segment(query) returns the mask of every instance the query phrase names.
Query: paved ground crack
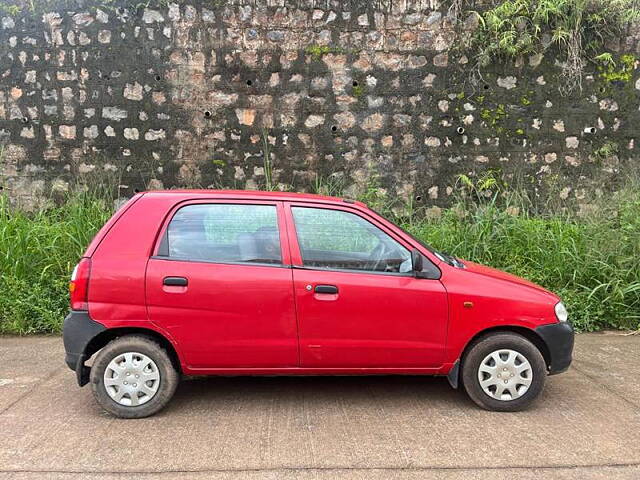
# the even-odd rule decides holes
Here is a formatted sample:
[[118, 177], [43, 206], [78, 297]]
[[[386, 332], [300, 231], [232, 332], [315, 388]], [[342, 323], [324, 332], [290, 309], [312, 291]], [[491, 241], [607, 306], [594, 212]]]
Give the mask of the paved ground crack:
[[40, 380], [34, 383], [34, 385], [12, 402], [7, 405], [7, 406], [0, 410], [0, 415], [2, 415], [12, 408], [14, 406], [23, 400], [34, 392], [39, 386], [48, 381], [54, 376], [64, 369], [66, 367], [62, 366], [53, 370], [48, 373]]
[[143, 470], [124, 470], [120, 471], [108, 470], [88, 470], [76, 469], [62, 470], [56, 469], [52, 470], [42, 469], [0, 469], [0, 473], [29, 473], [66, 474], [137, 475], [177, 474], [216, 473], [253, 473], [272, 472], [276, 473], [303, 472], [336, 472], [359, 471], [367, 472], [382, 471], [399, 471], [418, 472], [441, 471], [485, 471], [524, 470], [590, 470], [606, 468], [621, 469], [627, 468], [640, 467], [640, 461], [635, 462], [592, 464], [525, 465], [507, 466], [428, 466], [424, 467], [416, 466], [381, 467], [351, 467], [345, 466], [327, 467], [305, 466], [251, 468], [213, 468], [191, 469]]
[[604, 390], [620, 399], [625, 403], [634, 408], [634, 410], [640, 410], [640, 406], [634, 402], [628, 399], [623, 395], [614, 389], [610, 387], [603, 383], [598, 378], [591, 375], [587, 373], [583, 370], [575, 365], [578, 363], [574, 358], [571, 368], [588, 379], [591, 382], [597, 385]]

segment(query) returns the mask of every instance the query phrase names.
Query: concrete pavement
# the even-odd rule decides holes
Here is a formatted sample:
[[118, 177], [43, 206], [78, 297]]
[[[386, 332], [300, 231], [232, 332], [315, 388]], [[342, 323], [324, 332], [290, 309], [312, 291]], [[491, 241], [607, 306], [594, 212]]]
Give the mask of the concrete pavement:
[[152, 418], [126, 421], [113, 418], [97, 407], [88, 388], [78, 388], [73, 373], [64, 366], [62, 340], [56, 337], [0, 337], [0, 479], [154, 478], [275, 479], [461, 479], [640, 479], [640, 337], [607, 333], [583, 335], [577, 337], [574, 365], [568, 373], [549, 378], [543, 397], [530, 411], [510, 414], [486, 412], [475, 407], [463, 392], [451, 390], [445, 379], [414, 377], [261, 378], [255, 377], [195, 379], [182, 382], [168, 408]]

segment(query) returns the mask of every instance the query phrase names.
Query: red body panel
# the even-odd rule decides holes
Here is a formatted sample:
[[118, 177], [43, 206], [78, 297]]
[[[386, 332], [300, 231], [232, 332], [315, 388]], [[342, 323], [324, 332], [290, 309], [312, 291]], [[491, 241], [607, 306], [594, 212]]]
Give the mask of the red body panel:
[[[147, 298], [150, 320], [169, 333], [178, 341], [186, 363], [193, 368], [222, 367], [292, 367], [298, 365], [298, 345], [293, 295], [291, 284], [291, 269], [279, 267], [217, 264], [151, 259], [147, 271]], [[162, 281], [165, 276], [183, 276], [189, 279], [189, 285], [180, 291], [168, 291], [169, 287], [163, 287]]]
[[[447, 322], [447, 299], [445, 290], [439, 280], [422, 280], [407, 276], [401, 276], [308, 270], [300, 269], [293, 272], [299, 327], [301, 366], [322, 368], [337, 367], [383, 368], [400, 367], [438, 367], [442, 364]], [[307, 290], [306, 285], [330, 284], [338, 287], [339, 293], [335, 295], [317, 293]]]
[[[441, 280], [447, 289], [450, 311], [445, 361], [454, 362], [459, 358], [465, 346], [475, 335], [484, 330], [501, 326], [522, 327], [532, 329], [538, 326], [557, 322], [554, 313], [554, 306], [559, 301], [558, 297], [534, 284], [502, 272], [468, 262], [464, 262], [467, 269], [444, 268]], [[465, 307], [465, 302], [471, 302], [473, 307]], [[495, 276], [490, 274], [496, 272]]]
[[[283, 193], [231, 191], [174, 191], [139, 194], [126, 204], [101, 230], [84, 254], [92, 259], [88, 295], [90, 317], [109, 328], [134, 327], [149, 329], [167, 338], [175, 348], [185, 374], [351, 374], [366, 373], [445, 374], [458, 359], [471, 338], [486, 329], [503, 326], [531, 328], [557, 322], [553, 307], [560, 299], [543, 288], [512, 275], [469, 262], [464, 269], [449, 266], [396, 227], [358, 202], [346, 202], [338, 198]], [[172, 260], [155, 256], [162, 233], [176, 210], [186, 202], [271, 204], [277, 206], [283, 266], [272, 266]], [[416, 278], [412, 275], [326, 270], [303, 268], [290, 207], [294, 204], [350, 211], [369, 221], [409, 249], [417, 249], [442, 271], [440, 280]], [[163, 286], [163, 279], [169, 275], [189, 278], [187, 287]], [[338, 294], [314, 293], [315, 285], [336, 285]]]

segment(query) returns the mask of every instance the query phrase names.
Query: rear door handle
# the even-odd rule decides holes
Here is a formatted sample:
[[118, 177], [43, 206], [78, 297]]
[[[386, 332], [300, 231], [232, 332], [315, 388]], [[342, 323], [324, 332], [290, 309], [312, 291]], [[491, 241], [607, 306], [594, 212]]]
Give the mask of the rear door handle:
[[338, 287], [333, 285], [316, 285], [314, 289], [315, 293], [328, 294], [337, 294], [338, 292]]
[[185, 288], [188, 284], [188, 279], [184, 277], [165, 277], [163, 280], [163, 285], [168, 286], [185, 286]]

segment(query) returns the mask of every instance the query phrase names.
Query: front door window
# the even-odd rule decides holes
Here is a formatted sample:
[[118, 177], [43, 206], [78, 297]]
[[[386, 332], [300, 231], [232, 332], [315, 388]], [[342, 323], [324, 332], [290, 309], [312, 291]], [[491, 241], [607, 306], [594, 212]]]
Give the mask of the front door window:
[[406, 274], [412, 271], [410, 252], [396, 241], [376, 226], [359, 216], [345, 211], [328, 209], [301, 207], [293, 207], [292, 209], [302, 260], [305, 267], [334, 270], [349, 270]]

